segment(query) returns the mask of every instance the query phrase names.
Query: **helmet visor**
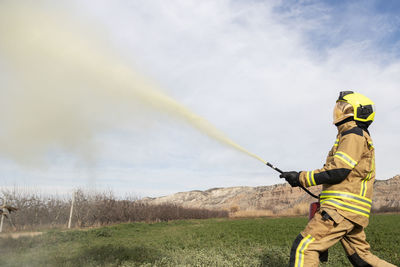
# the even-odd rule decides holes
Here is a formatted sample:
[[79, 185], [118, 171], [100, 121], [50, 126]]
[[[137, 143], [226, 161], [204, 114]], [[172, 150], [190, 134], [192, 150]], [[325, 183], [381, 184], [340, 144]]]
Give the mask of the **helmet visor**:
[[354, 111], [352, 105], [344, 101], [338, 101], [335, 106], [334, 108], [333, 117], [333, 123], [335, 124], [349, 117], [355, 116], [354, 115]]

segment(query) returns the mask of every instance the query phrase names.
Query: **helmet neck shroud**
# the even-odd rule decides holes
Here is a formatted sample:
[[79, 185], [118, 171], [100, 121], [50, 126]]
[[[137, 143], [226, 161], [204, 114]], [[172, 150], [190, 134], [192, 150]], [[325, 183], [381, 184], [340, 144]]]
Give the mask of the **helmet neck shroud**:
[[363, 122], [353, 120], [355, 119], [353, 117], [349, 117], [335, 124], [335, 126], [339, 127], [339, 126], [351, 121], [355, 121], [355, 124], [356, 122], [357, 126], [365, 131], [369, 134], [368, 128], [372, 122], [373, 121]]

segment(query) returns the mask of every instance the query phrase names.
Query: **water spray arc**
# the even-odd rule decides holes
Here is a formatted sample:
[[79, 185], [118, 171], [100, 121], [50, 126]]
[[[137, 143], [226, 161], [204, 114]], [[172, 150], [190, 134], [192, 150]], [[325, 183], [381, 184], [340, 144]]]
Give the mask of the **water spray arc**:
[[[9, 105], [1, 105], [0, 119], [3, 129], [0, 133], [0, 142], [1, 152], [19, 162], [40, 156], [54, 145], [62, 149], [78, 151], [79, 156], [82, 156], [82, 147], [89, 155], [93, 149], [87, 144], [100, 130], [97, 125], [106, 125], [110, 128], [118, 124], [118, 120], [98, 121], [98, 117], [106, 120], [112, 112], [120, 121], [125, 115], [132, 125], [135, 120], [125, 114], [140, 114], [143, 118], [148, 113], [156, 111], [187, 123], [209, 137], [266, 164], [267, 162], [239, 145], [208, 121], [163, 92], [156, 83], [144, 77], [123, 61], [102, 39], [81, 30], [79, 22], [71, 23], [71, 18], [63, 11], [51, 8], [45, 9], [27, 5], [22, 8], [17, 2], [0, 3], [0, 51], [20, 87], [6, 83], [4, 93], [0, 92], [0, 99], [8, 99]], [[115, 106], [125, 106], [124, 114], [114, 112]], [[33, 133], [37, 138], [31, 138]]]
[[[155, 83], [143, 77], [130, 67], [125, 65], [123, 61], [110, 50], [100, 44], [94, 36], [80, 30], [79, 24], [71, 23], [67, 15], [59, 10], [48, 11], [28, 5], [23, 8], [14, 1], [0, 3], [0, 50], [10, 67], [12, 73], [20, 86], [7, 88], [4, 92], [14, 93], [13, 97], [5, 93], [3, 98], [0, 92], [0, 98], [8, 99], [7, 108], [0, 114], [3, 130], [0, 134], [0, 142], [1, 152], [17, 160], [27, 156], [35, 158], [53, 145], [72, 150], [79, 148], [78, 152], [88, 146], [88, 140], [99, 131], [97, 117], [106, 117], [113, 112], [114, 107], [123, 104], [129, 107], [127, 113], [135, 113], [129, 108], [134, 107], [142, 114], [147, 110], [155, 110], [181, 120], [213, 139], [236, 150], [262, 162], [279, 173], [283, 171], [236, 143], [211, 123], [171, 97], [163, 93]], [[113, 126], [117, 121], [107, 121], [107, 125]], [[315, 196], [303, 187], [308, 194]], [[89, 146], [85, 151], [91, 151]], [[31, 138], [33, 134], [37, 138]]]

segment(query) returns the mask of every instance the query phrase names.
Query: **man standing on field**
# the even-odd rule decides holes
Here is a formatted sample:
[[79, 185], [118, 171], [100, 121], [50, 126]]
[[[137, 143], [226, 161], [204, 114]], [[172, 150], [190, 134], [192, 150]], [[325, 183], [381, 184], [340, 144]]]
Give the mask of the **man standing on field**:
[[375, 266], [379, 267], [394, 266], [372, 254], [363, 229], [368, 225], [372, 202], [373, 188], [375, 177], [375, 162], [374, 147], [368, 129], [369, 125], [373, 122], [375, 114], [375, 107], [373, 101], [361, 94], [350, 91], [341, 92], [334, 109], [334, 116], [333, 123], [338, 127], [338, 134], [334, 145], [329, 153], [323, 168], [312, 171], [293, 172], [283, 172], [280, 177], [285, 178], [292, 187], [301, 185], [308, 187], [322, 184], [323, 188], [320, 197], [321, 207], [306, 227], [304, 231], [299, 234], [292, 245], [290, 259], [290, 266], [301, 267], [319, 266], [319, 255], [335, 244], [340, 241], [349, 259], [353, 266], [362, 267]]

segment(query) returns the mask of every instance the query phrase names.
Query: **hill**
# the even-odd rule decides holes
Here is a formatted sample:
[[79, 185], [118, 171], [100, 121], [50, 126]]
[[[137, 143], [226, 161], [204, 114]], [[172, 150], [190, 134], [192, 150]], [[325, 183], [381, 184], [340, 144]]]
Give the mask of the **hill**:
[[[275, 214], [279, 214], [286, 213], [290, 208], [291, 212], [297, 209], [302, 209], [297, 213], [304, 213], [308, 208], [308, 204], [315, 200], [299, 188], [293, 188], [286, 184], [278, 184], [270, 186], [248, 187], [243, 186], [239, 187], [219, 188], [215, 188], [202, 191], [198, 190], [186, 192], [181, 192], [166, 196], [155, 198], [145, 198], [141, 201], [152, 204], [171, 203], [187, 207], [214, 209], [221, 209], [233, 211], [255, 211], [260, 210], [269, 211]], [[396, 211], [400, 210], [400, 175], [387, 180], [376, 180], [374, 185], [373, 210], [388, 211]], [[321, 185], [310, 189], [314, 194], [318, 194], [321, 190]]]

